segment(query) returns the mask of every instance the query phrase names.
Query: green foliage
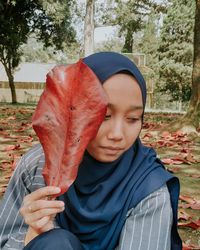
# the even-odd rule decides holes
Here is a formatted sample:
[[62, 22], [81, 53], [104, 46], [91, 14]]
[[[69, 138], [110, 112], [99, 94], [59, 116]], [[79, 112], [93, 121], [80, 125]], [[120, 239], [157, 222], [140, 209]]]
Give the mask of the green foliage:
[[12, 95], [12, 101], [13, 103], [17, 102], [16, 97], [13, 75], [15, 69], [18, 65], [20, 61], [22, 53], [20, 46], [26, 42], [31, 33], [35, 33], [38, 39], [44, 42], [45, 47], [52, 45], [61, 50], [64, 44], [68, 44], [75, 41], [75, 32], [71, 25], [71, 19], [70, 8], [72, 1], [56, 0], [58, 1], [46, 0], [15, 0], [9, 1], [5, 0], [1, 0], [0, 5], [0, 62], [2, 62], [8, 77]]
[[[62, 6], [62, 11], [60, 16], [59, 14], [59, 20], [57, 20], [56, 15], [50, 12], [47, 7], [51, 5], [52, 3], [48, 1], [22, 0], [13, 1], [9, 1], [3, 0], [0, 5], [0, 60], [10, 71], [11, 74], [18, 65], [20, 60], [21, 54], [20, 46], [26, 42], [30, 34], [34, 32], [37, 34], [37, 38], [43, 41], [46, 47], [52, 44], [58, 48], [62, 48], [63, 43], [69, 43], [75, 40], [75, 32], [70, 23], [71, 18], [69, 10], [70, 4], [70, 0], [66, 5], [66, 1], [56, 1], [57, 6]], [[46, 5], [46, 9], [44, 8]]]
[[158, 89], [162, 91], [167, 92], [171, 97], [170, 101], [182, 101], [184, 102], [190, 100], [191, 90], [191, 76], [192, 72], [193, 50], [193, 30], [194, 22], [195, 0], [172, 0], [163, 23], [161, 30], [161, 37], [159, 45], [158, 53], [159, 59], [159, 73], [160, 77], [159, 81], [157, 85]]
[[46, 48], [42, 42], [36, 40], [35, 36], [31, 36], [28, 40], [26, 44], [24, 44], [21, 48], [23, 54], [21, 58], [22, 58], [22, 61], [27, 62], [51, 63], [71, 63], [77, 60], [78, 60], [80, 52], [80, 45], [77, 43], [71, 43], [70, 46], [67, 45], [62, 48], [62, 50], [58, 50], [55, 46], [50, 46]]
[[111, 38], [110, 38], [105, 41], [103, 41], [99, 43], [95, 46], [95, 52], [106, 51], [115, 51], [120, 53], [122, 49], [123, 45], [122, 41], [118, 38], [113, 37]]
[[145, 24], [147, 20], [146, 16], [147, 17], [151, 11], [152, 6], [153, 7], [157, 9], [160, 5], [151, 0], [130, 0], [126, 1], [120, 0], [115, 0], [112, 9], [112, 13], [110, 13], [104, 16], [105, 23], [109, 22], [108, 21], [114, 25], [118, 25], [120, 27], [119, 30], [119, 34], [120, 36], [124, 36], [125, 40], [124, 45], [122, 49], [122, 52], [127, 53], [133, 53], [134, 33], [143, 29]]
[[146, 56], [146, 65], [156, 71], [157, 67], [156, 65], [158, 61], [157, 57], [158, 43], [158, 26], [159, 14], [155, 13], [155, 12], [152, 8], [150, 15], [148, 16], [148, 20], [145, 25], [143, 31], [143, 35], [139, 44], [139, 51], [145, 54]]

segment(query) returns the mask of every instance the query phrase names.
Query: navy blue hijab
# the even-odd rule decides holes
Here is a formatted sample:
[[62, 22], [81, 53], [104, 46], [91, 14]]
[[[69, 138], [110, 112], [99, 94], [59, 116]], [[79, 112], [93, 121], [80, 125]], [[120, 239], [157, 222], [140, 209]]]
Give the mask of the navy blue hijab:
[[[176, 250], [182, 250], [181, 241], [177, 232], [177, 210], [179, 191], [179, 184], [178, 179], [165, 170], [160, 160], [157, 158], [154, 150], [144, 146], [138, 138], [133, 145], [116, 160], [110, 163], [103, 163], [96, 160], [86, 151], [80, 165], [77, 178], [74, 183], [66, 193], [59, 197], [66, 204], [64, 212], [58, 214], [57, 219], [60, 226], [69, 230], [75, 234], [81, 242], [84, 250], [113, 250], [118, 244], [119, 237], [125, 221], [128, 210], [136, 206], [144, 198], [164, 185], [167, 184], [170, 194], [174, 219], [171, 236], [171, 249]], [[84, 63], [90, 67], [99, 79], [102, 84], [111, 76], [117, 73], [122, 72], [133, 75], [139, 84], [142, 93], [144, 108], [146, 100], [146, 85], [142, 75], [134, 63], [124, 56], [114, 52], [101, 52], [89, 56], [83, 59]]]

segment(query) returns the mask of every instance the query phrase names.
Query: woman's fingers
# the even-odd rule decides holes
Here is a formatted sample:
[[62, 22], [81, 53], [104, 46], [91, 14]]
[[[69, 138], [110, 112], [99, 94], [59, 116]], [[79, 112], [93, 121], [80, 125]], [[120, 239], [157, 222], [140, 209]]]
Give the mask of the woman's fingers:
[[27, 205], [28, 211], [32, 213], [38, 210], [52, 208], [64, 208], [64, 202], [55, 200], [54, 201], [44, 200], [37, 200], [39, 201], [34, 201], [31, 203], [30, 203]]
[[51, 186], [45, 186], [47, 187], [43, 187], [35, 191], [30, 194], [26, 195], [24, 199], [24, 204], [29, 203], [31, 201], [38, 200], [42, 199], [47, 198], [50, 196], [60, 193], [60, 188]]
[[56, 215], [58, 213], [62, 212], [64, 209], [64, 202], [56, 200], [48, 200], [47, 198], [52, 195], [58, 194], [60, 192], [60, 188], [49, 186], [38, 189], [30, 194], [29, 194], [24, 198], [22, 207], [20, 208], [20, 212], [24, 218], [26, 224], [27, 224], [36, 230], [42, 231], [46, 231], [52, 228], [53, 228], [53, 219]]
[[31, 226], [35, 229], [39, 230], [40, 229], [44, 227], [45, 225], [49, 223], [50, 219], [50, 218], [51, 217], [48, 216], [44, 217], [37, 221], [33, 222]]
[[38, 224], [36, 223], [42, 219], [42, 218], [47, 217], [50, 219], [48, 220], [52, 220], [51, 217], [52, 219], [55, 215], [56, 214], [62, 212], [64, 208], [48, 208], [50, 209], [45, 209], [39, 210], [33, 213], [29, 213], [25, 214], [24, 219], [27, 225], [28, 224], [29, 226], [36, 227], [34, 226]]
[[52, 208], [51, 210], [51, 208], [39, 210], [33, 213], [26, 214], [24, 217], [25, 221], [28, 225], [30, 225], [34, 222], [43, 218], [43, 217], [47, 217], [48, 215], [49, 219], [55, 214], [59, 213], [63, 211], [64, 207], [60, 208]]

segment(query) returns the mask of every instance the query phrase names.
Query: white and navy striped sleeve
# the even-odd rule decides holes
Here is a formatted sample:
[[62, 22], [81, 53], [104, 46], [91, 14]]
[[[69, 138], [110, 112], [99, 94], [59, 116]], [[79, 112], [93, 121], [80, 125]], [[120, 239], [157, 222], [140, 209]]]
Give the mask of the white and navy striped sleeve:
[[171, 239], [172, 215], [172, 211], [169, 192], [166, 185], [161, 188], [148, 196], [143, 200], [134, 208], [130, 210], [127, 215], [127, 218], [121, 233], [118, 247], [115, 249], [120, 250], [171, 250]]
[[28, 226], [24, 222], [23, 218], [19, 212], [19, 210], [22, 204], [24, 196], [38, 188], [44, 186], [44, 181], [41, 172], [44, 162], [40, 161], [43, 156], [43, 153], [40, 145], [34, 147], [26, 154], [22, 157], [18, 164], [10, 180], [7, 188], [3, 198], [0, 204], [0, 249], [5, 250], [22, 250], [24, 246], [24, 238], [26, 234]]

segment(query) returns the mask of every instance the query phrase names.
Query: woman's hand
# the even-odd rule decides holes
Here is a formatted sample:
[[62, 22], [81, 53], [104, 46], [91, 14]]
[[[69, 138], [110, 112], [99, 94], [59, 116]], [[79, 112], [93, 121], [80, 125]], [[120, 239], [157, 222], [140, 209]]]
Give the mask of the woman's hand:
[[20, 207], [20, 212], [24, 218], [26, 224], [29, 225], [29, 228], [26, 236], [25, 243], [26, 244], [38, 235], [42, 233], [50, 230], [54, 228], [53, 221], [53, 220], [57, 213], [62, 212], [64, 209], [64, 202], [55, 200], [49, 200], [49, 197], [56, 194], [60, 193], [60, 188], [56, 187], [48, 186], [39, 189], [24, 197], [23, 204], [21, 208]]

